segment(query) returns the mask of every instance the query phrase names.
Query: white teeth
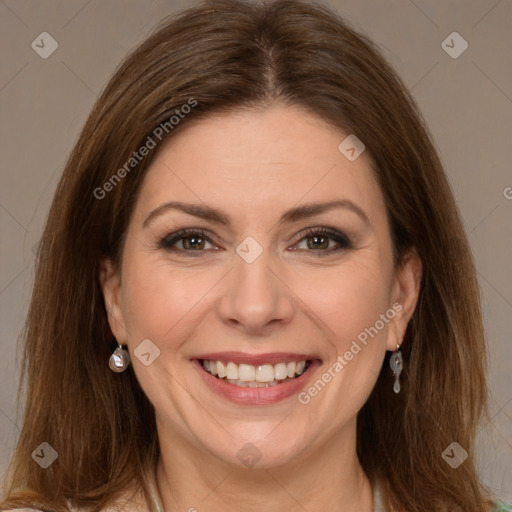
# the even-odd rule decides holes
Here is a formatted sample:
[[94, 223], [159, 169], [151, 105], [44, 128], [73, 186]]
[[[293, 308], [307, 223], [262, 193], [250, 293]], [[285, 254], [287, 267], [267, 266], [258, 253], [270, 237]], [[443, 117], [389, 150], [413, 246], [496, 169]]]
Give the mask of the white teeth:
[[286, 363], [279, 363], [274, 366], [274, 372], [276, 381], [277, 380], [283, 380], [287, 378], [288, 376], [287, 371], [287, 367]]
[[225, 379], [231, 384], [232, 384], [236, 385], [240, 387], [252, 387], [250, 388], [259, 387], [271, 387], [276, 385], [279, 383], [276, 381], [264, 383], [252, 382], [246, 382], [241, 380], [231, 379]]
[[272, 382], [274, 379], [274, 370], [272, 365], [267, 364], [265, 365], [261, 365], [257, 367], [256, 372], [255, 380], [258, 382]]
[[221, 361], [217, 361], [217, 367], [218, 377], [220, 378], [224, 378], [226, 375], [225, 370], [225, 366]]
[[243, 364], [238, 365], [231, 361], [227, 362], [211, 360], [203, 360], [203, 367], [206, 371], [222, 379], [224, 378], [230, 382], [246, 387], [264, 387], [263, 384], [274, 385], [287, 379], [291, 379], [304, 373], [306, 361], [290, 362], [281, 362], [274, 365], [266, 364], [256, 366], [248, 364]]
[[226, 368], [226, 377], [227, 379], [238, 380], [239, 377], [238, 373], [239, 375], [238, 365], [232, 362], [228, 362]]
[[296, 365], [296, 363], [294, 362], [291, 362], [287, 363], [287, 376], [291, 378], [295, 375]]
[[240, 364], [238, 367], [238, 378], [242, 381], [247, 381], [245, 382], [254, 381], [255, 379], [256, 371], [254, 366], [252, 365], [244, 364]]

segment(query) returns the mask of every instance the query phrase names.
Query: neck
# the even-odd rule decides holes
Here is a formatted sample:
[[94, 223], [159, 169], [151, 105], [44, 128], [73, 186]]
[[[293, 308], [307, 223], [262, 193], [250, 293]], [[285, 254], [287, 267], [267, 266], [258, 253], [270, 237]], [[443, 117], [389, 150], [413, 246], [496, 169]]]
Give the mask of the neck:
[[355, 422], [335, 437], [305, 449], [286, 464], [262, 468], [246, 468], [226, 462], [178, 437], [175, 432], [168, 431], [162, 425], [158, 425], [161, 454], [157, 467], [156, 480], [161, 501], [166, 512], [191, 511], [207, 508], [211, 512], [241, 509], [248, 512], [272, 512], [279, 509], [296, 512], [323, 510], [350, 512], [373, 512], [373, 495], [371, 486], [359, 463], [355, 449]]

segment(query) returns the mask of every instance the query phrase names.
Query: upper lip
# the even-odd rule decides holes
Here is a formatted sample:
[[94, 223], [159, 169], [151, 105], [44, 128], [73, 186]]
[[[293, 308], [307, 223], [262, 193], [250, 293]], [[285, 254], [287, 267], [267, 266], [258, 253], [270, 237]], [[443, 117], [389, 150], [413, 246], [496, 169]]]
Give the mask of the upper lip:
[[285, 352], [280, 352], [256, 354], [252, 354], [235, 351], [228, 351], [224, 352], [208, 353], [192, 357], [191, 359], [206, 360], [213, 360], [225, 362], [232, 362], [236, 364], [248, 364], [256, 366], [266, 364], [276, 364], [282, 362], [312, 361], [320, 358], [316, 355], [310, 354], [304, 354]]

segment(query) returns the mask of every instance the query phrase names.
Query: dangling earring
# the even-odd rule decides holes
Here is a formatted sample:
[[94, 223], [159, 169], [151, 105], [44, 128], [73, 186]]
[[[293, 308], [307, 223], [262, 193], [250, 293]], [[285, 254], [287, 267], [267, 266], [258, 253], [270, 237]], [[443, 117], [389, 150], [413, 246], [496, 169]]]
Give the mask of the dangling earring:
[[109, 366], [112, 371], [116, 373], [120, 373], [125, 371], [128, 367], [130, 363], [130, 358], [129, 353], [126, 346], [118, 345], [118, 346], [111, 355], [109, 361]]
[[403, 369], [403, 361], [402, 354], [400, 350], [400, 345], [397, 345], [396, 351], [391, 355], [390, 360], [390, 366], [392, 370], [395, 377], [395, 381], [393, 387], [393, 391], [398, 394], [400, 390], [399, 376]]

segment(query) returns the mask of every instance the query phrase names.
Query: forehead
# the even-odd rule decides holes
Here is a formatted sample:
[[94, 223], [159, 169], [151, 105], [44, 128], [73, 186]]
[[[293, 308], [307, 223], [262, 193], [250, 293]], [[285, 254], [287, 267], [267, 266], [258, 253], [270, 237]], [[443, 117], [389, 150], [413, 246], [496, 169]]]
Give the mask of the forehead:
[[162, 145], [144, 180], [136, 209], [141, 215], [162, 203], [172, 200], [199, 202], [221, 206], [233, 211], [240, 218], [254, 218], [256, 214], [261, 221], [302, 202], [348, 199], [360, 205], [366, 212], [371, 221], [378, 221], [385, 209], [382, 195], [371, 168], [371, 160], [366, 152], [351, 162], [338, 148], [349, 134], [331, 126], [318, 117], [296, 107], [275, 106], [264, 110], [246, 110], [234, 113], [213, 115], [191, 123]]

